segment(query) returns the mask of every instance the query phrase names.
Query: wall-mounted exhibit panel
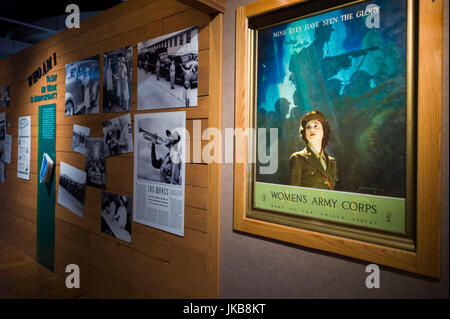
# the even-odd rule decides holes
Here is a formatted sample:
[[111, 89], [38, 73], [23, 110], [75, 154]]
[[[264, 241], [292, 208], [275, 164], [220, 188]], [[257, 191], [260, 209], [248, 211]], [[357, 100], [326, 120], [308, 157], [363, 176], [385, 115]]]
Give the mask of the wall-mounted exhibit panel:
[[[11, 161], [4, 164], [5, 183], [0, 183], [0, 236], [64, 277], [67, 264], [80, 265], [81, 288], [91, 297], [198, 298], [218, 298], [219, 276], [219, 239], [220, 164], [190, 155], [195, 145], [206, 145], [200, 134], [193, 135], [194, 127], [221, 129], [222, 14], [215, 3], [204, 1], [129, 0], [81, 23], [81, 28], [66, 30], [16, 54], [0, 61], [1, 113], [5, 112], [5, 133], [11, 135]], [[135, 154], [143, 164], [154, 169], [151, 173], [157, 185], [171, 184], [171, 195], [179, 200], [170, 202], [170, 211], [183, 212], [171, 220], [164, 221], [164, 209], [158, 210], [159, 222], [154, 223], [155, 214], [145, 216], [146, 223], [142, 223], [143, 213], [135, 209], [148, 206], [149, 194], [137, 197], [134, 190]], [[41, 159], [38, 153], [38, 141], [42, 132], [40, 107], [56, 103], [56, 137], [54, 141], [55, 155], [48, 153], [55, 163], [52, 173], [55, 193], [51, 195], [52, 185], [38, 190]], [[38, 195], [48, 189], [54, 203], [54, 227], [45, 227], [46, 218], [37, 217]], [[29, 147], [21, 153], [21, 119], [29, 119]], [[158, 118], [153, 126], [136, 128], [135, 116]], [[17, 178], [18, 168], [29, 166], [27, 178]], [[171, 112], [182, 115], [180, 125], [174, 126]], [[40, 242], [36, 236], [52, 229], [44, 241]], [[171, 165], [177, 158], [184, 159], [183, 165]], [[159, 198], [153, 198], [155, 205], [167, 205]], [[150, 106], [140, 109], [139, 97]], [[142, 202], [135, 206], [133, 201], [138, 199]], [[171, 227], [149, 227], [167, 224]], [[176, 183], [182, 187], [182, 193], [177, 189]], [[161, 123], [168, 124], [160, 131]], [[141, 49], [138, 43], [147, 43]], [[153, 162], [152, 143], [155, 149]], [[141, 148], [142, 154], [134, 153]]]

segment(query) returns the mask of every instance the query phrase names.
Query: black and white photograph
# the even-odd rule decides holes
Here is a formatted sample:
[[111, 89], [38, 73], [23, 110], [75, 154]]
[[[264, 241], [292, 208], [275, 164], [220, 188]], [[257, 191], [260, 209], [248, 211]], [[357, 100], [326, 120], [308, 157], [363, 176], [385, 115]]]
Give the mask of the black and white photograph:
[[[8, 134], [5, 134], [4, 145], [3, 159], [5, 163], [10, 164], [11, 164], [11, 160], [12, 144], [12, 136]], [[2, 133], [0, 132], [0, 140], [1, 138], [1, 134]], [[1, 131], [1, 128], [0, 129], [0, 130]], [[1, 150], [1, 146], [0, 148]], [[1, 127], [1, 125], [0, 126]]]
[[104, 189], [106, 184], [106, 160], [105, 156], [103, 138], [92, 138], [90, 137], [86, 139], [86, 163], [87, 185]]
[[131, 220], [132, 208], [132, 198], [122, 195], [105, 192], [102, 192], [102, 200], [101, 223], [101, 232], [129, 243], [131, 242], [131, 226], [132, 218]]
[[134, 136], [136, 149], [134, 153], [134, 208], [133, 221], [184, 237], [184, 205], [185, 183], [185, 158], [186, 136], [185, 131], [186, 111], [181, 112], [173, 112], [136, 114], [134, 118]]
[[131, 97], [132, 91], [132, 46], [128, 46], [120, 49], [108, 52], [104, 54], [103, 75], [103, 112], [107, 113], [112, 112], [122, 112], [131, 111], [132, 105], [132, 101]]
[[0, 88], [0, 108], [7, 107], [11, 106], [10, 105], [10, 86], [8, 85], [1, 85]]
[[4, 153], [0, 152], [0, 183], [5, 183], [6, 181], [6, 168], [4, 160]]
[[83, 114], [92, 114], [99, 113], [99, 55], [87, 59], [65, 65], [66, 78], [65, 79], [65, 116]]
[[115, 156], [118, 155], [133, 152], [132, 126], [130, 113], [125, 115], [108, 120], [103, 123], [104, 144], [105, 152], [105, 157]]
[[74, 151], [81, 154], [86, 155], [86, 140], [90, 135], [90, 128], [75, 124], [74, 124], [73, 128], [72, 149]]
[[63, 162], [60, 162], [60, 169], [58, 193], [58, 203], [65, 207], [77, 215], [83, 218], [84, 216], [85, 189], [86, 185], [86, 173], [81, 170]]
[[138, 43], [138, 65], [137, 106], [138, 110], [197, 106], [198, 62], [198, 27], [192, 27], [159, 37]]
[[167, 116], [158, 116], [163, 113], [152, 114], [151, 118], [135, 119], [137, 147], [137, 167], [138, 171], [137, 178], [143, 180], [168, 184], [181, 185], [184, 173], [180, 170], [183, 164], [182, 160], [184, 151], [183, 147], [184, 143], [183, 137], [185, 124], [182, 117], [178, 116], [179, 111], [178, 112], [164, 113]]
[[6, 133], [6, 112], [1, 112], [0, 115], [0, 150], [2, 150], [4, 149]]

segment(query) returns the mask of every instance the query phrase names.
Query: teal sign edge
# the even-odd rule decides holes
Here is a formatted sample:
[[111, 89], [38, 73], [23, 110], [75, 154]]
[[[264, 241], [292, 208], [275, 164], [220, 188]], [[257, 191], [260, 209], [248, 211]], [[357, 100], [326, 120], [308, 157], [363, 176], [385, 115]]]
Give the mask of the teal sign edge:
[[[40, 171], [43, 154], [47, 153], [54, 162], [52, 175], [49, 183], [39, 183], [39, 173], [37, 174], [38, 178], [37, 193], [37, 230], [36, 253], [36, 261], [54, 273], [55, 229], [55, 190], [56, 144], [56, 104], [50, 104], [39, 106], [38, 161], [38, 171]], [[43, 126], [53, 125], [53, 131], [55, 135], [53, 139], [43, 138], [43, 133], [49, 129]], [[43, 123], [44, 118], [43, 113], [44, 110], [54, 113], [54, 117], [52, 122], [47, 121]]]

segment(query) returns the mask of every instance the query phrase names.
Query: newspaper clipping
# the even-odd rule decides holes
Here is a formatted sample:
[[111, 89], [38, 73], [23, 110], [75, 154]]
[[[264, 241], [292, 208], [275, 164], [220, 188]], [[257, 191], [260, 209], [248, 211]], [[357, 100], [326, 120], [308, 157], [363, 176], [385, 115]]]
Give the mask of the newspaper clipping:
[[30, 155], [31, 121], [31, 116], [27, 116], [23, 117], [19, 117], [18, 120], [19, 129], [18, 130], [18, 177], [22, 179], [29, 180], [30, 178]]
[[185, 183], [185, 153], [186, 139], [185, 128], [186, 112], [169, 112], [167, 113], [136, 114], [134, 119], [135, 127], [135, 144], [137, 148], [134, 154], [134, 202], [135, 212], [133, 216], [135, 222], [160, 229], [184, 237], [184, 205]]

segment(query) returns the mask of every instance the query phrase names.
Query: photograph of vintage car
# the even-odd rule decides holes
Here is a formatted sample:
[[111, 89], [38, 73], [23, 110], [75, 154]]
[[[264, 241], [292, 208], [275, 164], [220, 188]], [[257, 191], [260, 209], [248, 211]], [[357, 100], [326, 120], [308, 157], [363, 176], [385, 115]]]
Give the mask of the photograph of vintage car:
[[65, 116], [84, 114], [88, 114], [99, 113], [99, 56], [95, 56], [87, 59], [65, 65], [66, 72], [65, 89]]
[[197, 106], [198, 68], [198, 27], [193, 27], [159, 37], [138, 43], [138, 110], [177, 107], [188, 107]]

